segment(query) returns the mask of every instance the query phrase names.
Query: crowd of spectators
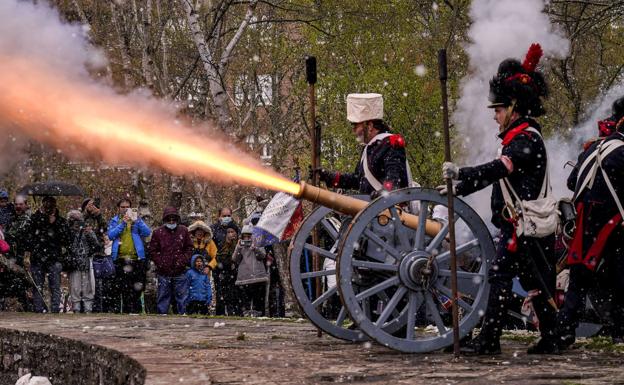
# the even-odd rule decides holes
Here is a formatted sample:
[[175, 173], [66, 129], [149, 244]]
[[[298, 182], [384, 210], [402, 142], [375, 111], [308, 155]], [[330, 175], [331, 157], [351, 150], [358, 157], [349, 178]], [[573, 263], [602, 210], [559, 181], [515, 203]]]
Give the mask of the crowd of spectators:
[[[254, 215], [239, 225], [233, 220], [231, 208], [220, 208], [216, 222], [210, 225], [200, 219], [185, 221], [176, 207], [165, 207], [159, 224], [148, 223], [127, 198], [120, 199], [113, 210], [116, 214], [106, 221], [98, 198], [86, 198], [79, 207], [62, 216], [54, 196], [44, 196], [31, 212], [28, 197], [16, 195], [11, 203], [6, 190], [0, 190], [0, 310], [5, 310], [10, 302], [16, 311], [88, 313], [94, 312], [222, 315], [229, 316], [283, 316], [283, 296], [278, 274], [271, 273], [275, 268], [271, 248], [256, 247], [251, 240], [253, 226], [260, 216]], [[155, 282], [155, 298], [147, 300], [149, 282]]]

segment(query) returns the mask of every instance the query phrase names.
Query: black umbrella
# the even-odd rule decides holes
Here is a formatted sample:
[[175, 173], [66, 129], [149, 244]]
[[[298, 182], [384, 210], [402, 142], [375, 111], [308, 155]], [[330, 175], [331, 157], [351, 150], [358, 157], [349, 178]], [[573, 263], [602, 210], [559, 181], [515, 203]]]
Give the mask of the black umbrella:
[[56, 181], [49, 181], [47, 182], [36, 183], [27, 185], [20, 189], [20, 194], [24, 195], [39, 196], [86, 196], [85, 192], [79, 187], [75, 185], [64, 182]]

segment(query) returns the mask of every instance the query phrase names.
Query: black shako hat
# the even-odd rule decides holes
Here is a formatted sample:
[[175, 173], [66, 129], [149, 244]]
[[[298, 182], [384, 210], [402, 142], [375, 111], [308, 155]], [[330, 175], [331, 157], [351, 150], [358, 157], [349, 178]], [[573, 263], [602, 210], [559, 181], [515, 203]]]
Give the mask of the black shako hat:
[[523, 63], [516, 59], [510, 58], [506, 59], [500, 63], [497, 73], [490, 82], [490, 88], [489, 101], [492, 103], [487, 107], [492, 108], [501, 106], [508, 107], [514, 104], [514, 110], [523, 116], [539, 117], [546, 112], [542, 104], [542, 98], [547, 97], [548, 93], [547, 85], [542, 74], [535, 70], [543, 53], [540, 45], [534, 42], [529, 49]]
[[612, 107], [612, 115], [607, 118], [603, 120], [598, 121], [599, 135], [601, 137], [606, 137], [612, 135], [616, 131], [620, 132], [624, 131], [624, 96], [623, 96], [613, 102]]
[[616, 130], [620, 132], [624, 131], [624, 96], [623, 96], [613, 102], [612, 109], [612, 114], [611, 118], [615, 121], [616, 126]]

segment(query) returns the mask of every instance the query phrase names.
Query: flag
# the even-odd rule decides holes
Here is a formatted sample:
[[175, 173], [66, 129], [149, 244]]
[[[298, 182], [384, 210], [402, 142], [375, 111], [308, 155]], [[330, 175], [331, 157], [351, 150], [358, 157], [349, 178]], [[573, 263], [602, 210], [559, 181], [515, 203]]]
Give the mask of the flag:
[[297, 230], [303, 219], [303, 211], [301, 202], [292, 196], [282, 192], [278, 192], [271, 200], [263, 212], [258, 222], [254, 227], [252, 235], [255, 245], [259, 247], [265, 247], [291, 238]]

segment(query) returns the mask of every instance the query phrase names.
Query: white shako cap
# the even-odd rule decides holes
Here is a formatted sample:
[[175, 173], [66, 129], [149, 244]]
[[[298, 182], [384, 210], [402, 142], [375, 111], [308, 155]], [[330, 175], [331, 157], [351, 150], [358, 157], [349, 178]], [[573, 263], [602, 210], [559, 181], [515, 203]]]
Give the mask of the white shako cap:
[[358, 123], [370, 120], [383, 119], [383, 98], [381, 94], [373, 93], [367, 93], [361, 94], [355, 93], [347, 95], [347, 120], [353, 123]]

